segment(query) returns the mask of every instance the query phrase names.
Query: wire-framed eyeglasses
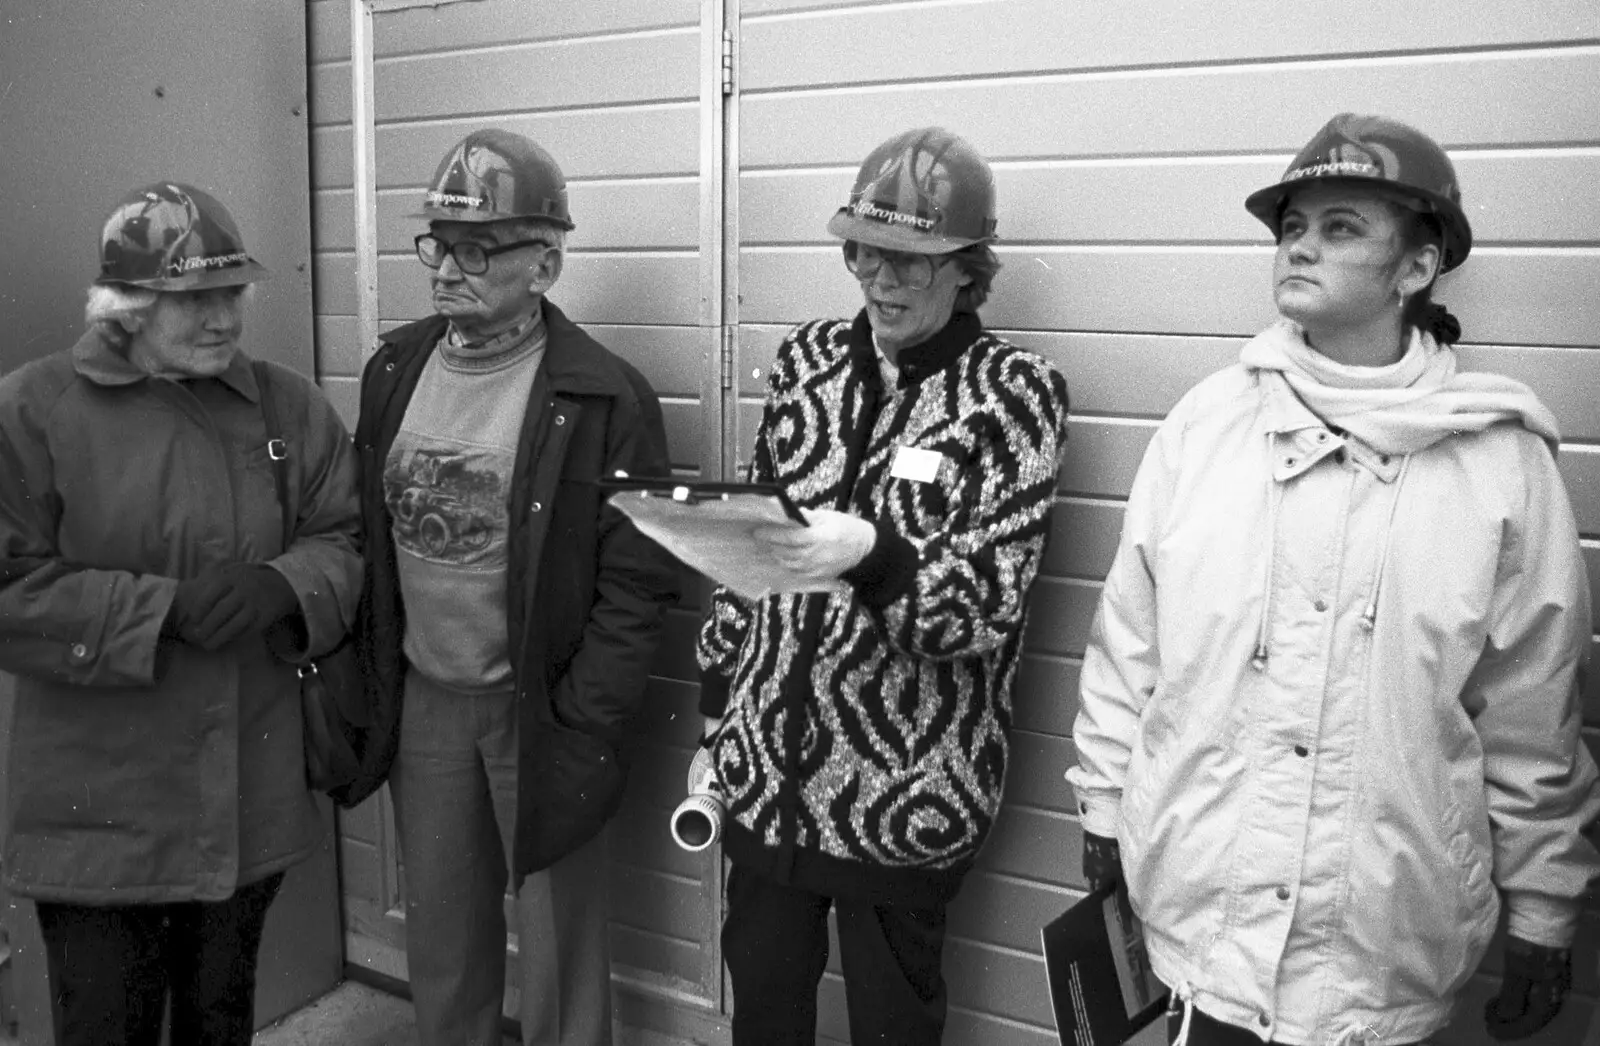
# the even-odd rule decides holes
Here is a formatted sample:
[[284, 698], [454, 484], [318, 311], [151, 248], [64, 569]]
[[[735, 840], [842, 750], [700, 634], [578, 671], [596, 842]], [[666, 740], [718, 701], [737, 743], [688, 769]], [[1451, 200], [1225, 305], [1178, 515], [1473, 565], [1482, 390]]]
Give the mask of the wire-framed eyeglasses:
[[463, 274], [478, 275], [487, 271], [490, 257], [531, 245], [555, 250], [555, 245], [539, 239], [529, 239], [491, 246], [470, 240], [459, 240], [452, 244], [430, 233], [416, 236], [414, 241], [418, 259], [430, 269], [439, 269], [447, 256], [452, 257]]
[[914, 291], [926, 290], [931, 285], [937, 273], [946, 263], [945, 259], [924, 254], [884, 250], [848, 239], [843, 245], [845, 267], [862, 282], [872, 281], [884, 266], [888, 266], [896, 282]]

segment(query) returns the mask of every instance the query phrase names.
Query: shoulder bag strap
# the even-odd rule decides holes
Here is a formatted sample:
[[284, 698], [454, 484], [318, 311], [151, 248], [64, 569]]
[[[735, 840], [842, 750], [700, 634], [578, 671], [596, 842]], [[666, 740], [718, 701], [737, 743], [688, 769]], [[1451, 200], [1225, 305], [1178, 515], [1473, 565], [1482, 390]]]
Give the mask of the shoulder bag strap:
[[287, 463], [287, 445], [281, 436], [282, 430], [266, 362], [260, 360], [251, 362], [255, 377], [268, 440], [267, 449], [272, 468], [282, 519], [283, 546], [286, 551], [294, 536], [295, 522], [289, 491], [289, 481]]

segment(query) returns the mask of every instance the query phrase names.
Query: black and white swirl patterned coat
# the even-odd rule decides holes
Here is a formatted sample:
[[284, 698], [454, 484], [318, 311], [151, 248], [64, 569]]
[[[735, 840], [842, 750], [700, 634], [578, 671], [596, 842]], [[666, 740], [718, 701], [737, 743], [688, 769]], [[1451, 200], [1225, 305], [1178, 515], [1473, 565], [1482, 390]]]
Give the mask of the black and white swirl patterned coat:
[[[1023, 640], [1027, 594], [1042, 559], [1067, 417], [1066, 381], [1045, 360], [983, 331], [976, 315], [959, 312], [938, 336], [900, 354], [897, 388], [884, 389], [867, 320], [814, 322], [794, 330], [781, 345], [771, 373], [750, 478], [779, 482], [801, 507], [845, 510], [875, 523], [879, 536], [871, 555], [847, 575], [848, 590], [837, 594], [778, 595], [750, 601], [718, 588], [698, 637], [703, 713], [724, 718], [713, 752], [730, 817], [726, 847], [733, 858], [765, 865], [782, 879], [804, 862], [827, 875], [891, 889], [925, 875], [955, 885], [982, 845], [1000, 805], [1009, 748], [1011, 689]], [[937, 470], [927, 482], [894, 473], [905, 447], [937, 454]]]

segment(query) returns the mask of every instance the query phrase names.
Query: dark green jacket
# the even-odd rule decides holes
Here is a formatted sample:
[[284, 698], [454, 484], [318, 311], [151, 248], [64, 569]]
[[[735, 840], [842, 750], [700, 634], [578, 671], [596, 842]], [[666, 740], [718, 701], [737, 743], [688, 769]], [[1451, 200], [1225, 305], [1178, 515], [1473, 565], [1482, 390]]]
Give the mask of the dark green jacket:
[[217, 379], [179, 383], [147, 376], [93, 332], [71, 349], [31, 363], [0, 379], [0, 669], [18, 675], [7, 772], [5, 885], [23, 896], [74, 903], [215, 901], [312, 853], [322, 825], [306, 785], [298, 684], [294, 667], [255, 635], [213, 652], [158, 638], [179, 580], [235, 562], [267, 563], [281, 572], [296, 591], [314, 653], [336, 644], [354, 618], [360, 575], [354, 454], [339, 416], [312, 382], [280, 366], [270, 369], [289, 450], [289, 479], [299, 499], [296, 540], [286, 550], [256, 380], [243, 354]]

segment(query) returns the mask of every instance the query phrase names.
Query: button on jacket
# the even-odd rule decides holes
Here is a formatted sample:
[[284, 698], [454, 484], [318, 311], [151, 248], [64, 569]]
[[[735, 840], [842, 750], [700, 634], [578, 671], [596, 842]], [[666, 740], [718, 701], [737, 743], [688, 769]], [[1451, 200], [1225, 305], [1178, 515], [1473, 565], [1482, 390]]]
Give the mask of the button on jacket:
[[283, 573], [297, 594], [313, 653], [335, 645], [353, 618], [360, 575], [354, 453], [338, 415], [310, 382], [280, 366], [271, 368], [289, 450], [290, 481], [301, 494], [298, 537], [286, 551], [256, 379], [242, 353], [219, 378], [184, 382], [150, 378], [91, 331], [70, 350], [29, 364], [0, 380], [0, 668], [18, 676], [8, 769], [4, 871], [6, 886], [24, 896], [70, 903], [215, 901], [308, 855], [321, 837], [320, 820], [307, 786], [295, 665], [272, 654], [259, 634], [214, 652], [157, 639], [179, 580], [228, 563], [265, 563]]
[[1453, 434], [1409, 456], [1383, 455], [1324, 425], [1284, 386], [1241, 364], [1212, 376], [1189, 393], [1161, 426], [1142, 463], [1082, 669], [1082, 709], [1074, 737], [1081, 765], [1070, 771], [1086, 831], [1118, 838], [1134, 907], [1144, 920], [1154, 971], [1212, 1016], [1285, 1043], [1323, 1042], [1364, 1027], [1389, 1042], [1418, 1041], [1447, 1021], [1451, 996], [1476, 969], [1495, 927], [1503, 891], [1511, 933], [1545, 945], [1567, 945], [1597, 857], [1577, 831], [1598, 813], [1595, 766], [1580, 741], [1575, 673], [1591, 639], [1588, 588], [1573, 517], [1549, 446], [1515, 423]]

